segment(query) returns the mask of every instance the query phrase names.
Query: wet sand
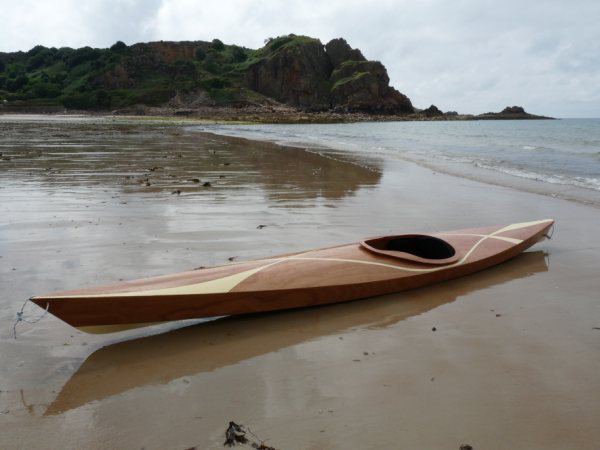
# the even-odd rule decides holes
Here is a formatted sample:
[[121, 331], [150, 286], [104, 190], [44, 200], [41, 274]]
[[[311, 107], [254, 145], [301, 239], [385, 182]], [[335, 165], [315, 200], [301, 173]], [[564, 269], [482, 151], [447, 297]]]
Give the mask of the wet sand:
[[[476, 449], [596, 449], [600, 438], [600, 336], [600, 209], [441, 174], [407, 162], [369, 161], [368, 168], [297, 149], [195, 133], [179, 125], [93, 121], [1, 121], [0, 140], [4, 160], [0, 161], [0, 448], [221, 448], [228, 420], [243, 423], [277, 449], [366, 448], [455, 448], [468, 443]], [[469, 277], [405, 293], [318, 308], [200, 322], [166, 325], [103, 336], [81, 334], [49, 315], [36, 325], [20, 324], [16, 341], [12, 336], [12, 321], [23, 300], [34, 294], [226, 263], [229, 257], [247, 259], [353, 241], [368, 235], [447, 229], [554, 217], [555, 236], [510, 262]], [[41, 311], [30, 306], [25, 313], [34, 318]]]

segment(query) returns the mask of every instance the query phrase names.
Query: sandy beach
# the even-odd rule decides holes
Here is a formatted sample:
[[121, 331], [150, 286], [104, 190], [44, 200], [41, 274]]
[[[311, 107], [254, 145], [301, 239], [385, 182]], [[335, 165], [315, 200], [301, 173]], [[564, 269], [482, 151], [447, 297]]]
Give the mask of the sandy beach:
[[[276, 449], [416, 448], [455, 449], [466, 443], [478, 449], [597, 449], [600, 441], [600, 246], [598, 207], [452, 176], [402, 160], [375, 160], [359, 165], [352, 155], [329, 157], [316, 151], [195, 132], [177, 121], [32, 117], [7, 120], [0, 119], [0, 371], [0, 448], [221, 449], [229, 420], [242, 423]], [[408, 292], [330, 306], [250, 316], [161, 325], [110, 335], [85, 335], [49, 315], [36, 324], [19, 323], [15, 340], [12, 323], [23, 302], [32, 295], [173, 272], [355, 241], [367, 236], [502, 224], [547, 218], [556, 220], [555, 235], [511, 261], [475, 275]], [[42, 311], [31, 304], [24, 311], [28, 318], [37, 318]]]

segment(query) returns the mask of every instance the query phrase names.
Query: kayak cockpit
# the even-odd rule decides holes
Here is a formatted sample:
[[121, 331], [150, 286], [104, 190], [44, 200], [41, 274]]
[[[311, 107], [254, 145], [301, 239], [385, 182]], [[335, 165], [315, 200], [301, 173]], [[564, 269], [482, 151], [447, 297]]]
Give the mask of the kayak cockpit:
[[384, 256], [426, 264], [441, 265], [453, 263], [458, 260], [457, 252], [451, 244], [444, 240], [434, 236], [415, 234], [406, 234], [408, 235], [386, 236], [373, 238], [364, 240], [360, 243], [361, 247], [373, 253]]

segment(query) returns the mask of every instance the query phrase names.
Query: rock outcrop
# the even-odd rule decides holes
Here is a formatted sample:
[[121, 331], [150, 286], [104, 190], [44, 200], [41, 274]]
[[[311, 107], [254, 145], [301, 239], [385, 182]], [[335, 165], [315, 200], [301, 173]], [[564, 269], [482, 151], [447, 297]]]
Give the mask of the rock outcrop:
[[540, 119], [553, 119], [550, 117], [542, 116], [531, 114], [526, 112], [524, 108], [520, 106], [510, 106], [505, 108], [500, 112], [490, 112], [474, 116], [476, 119], [491, 120], [509, 120]]
[[320, 41], [314, 39], [294, 36], [290, 39], [277, 38], [268, 43], [263, 50], [265, 55], [249, 66], [245, 75], [245, 82], [248, 88], [262, 94], [273, 98], [283, 103], [311, 110], [323, 110], [329, 108], [327, 80], [332, 70], [331, 64]]
[[511, 106], [503, 109], [500, 113], [505, 115], [510, 114], [526, 114], [526, 113], [523, 107], [519, 106]]
[[422, 114], [427, 117], [437, 117], [442, 116], [445, 114], [440, 110], [433, 104], [431, 106], [427, 108], [422, 111]]
[[310, 110], [321, 110], [332, 109], [336, 111], [383, 113], [413, 113], [413, 106], [408, 98], [389, 86], [389, 78], [385, 68], [379, 61], [367, 61], [358, 49], [352, 49], [344, 39], [335, 39], [323, 46], [319, 40], [300, 36], [289, 35], [271, 40], [262, 50], [260, 58], [250, 64], [245, 75], [245, 81], [248, 88], [284, 103]]
[[325, 46], [325, 50], [328, 57], [334, 68], [339, 68], [344, 61], [366, 61], [366, 58], [364, 57], [359, 49], [352, 49], [345, 39], [341, 38], [330, 40]]
[[333, 71], [330, 78], [331, 88], [331, 105], [335, 110], [360, 111], [383, 113], [397, 113], [401, 112], [412, 113], [413, 109], [410, 99], [389, 86], [389, 79], [385, 67], [378, 61], [349, 61], [342, 62], [337, 69]]

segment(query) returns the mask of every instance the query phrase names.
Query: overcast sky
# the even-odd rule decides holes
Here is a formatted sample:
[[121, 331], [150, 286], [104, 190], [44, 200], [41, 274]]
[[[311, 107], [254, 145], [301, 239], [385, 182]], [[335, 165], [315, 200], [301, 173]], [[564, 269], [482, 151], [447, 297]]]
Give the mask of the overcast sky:
[[119, 39], [129, 44], [153, 40], [211, 40], [216, 37], [226, 42], [254, 48], [262, 46], [265, 38], [289, 33], [304, 34], [320, 38], [324, 43], [334, 37], [344, 37], [354, 47], [359, 47], [367, 58], [382, 61], [387, 68], [393, 85], [411, 98], [416, 107], [426, 107], [433, 103], [442, 109], [476, 113], [498, 110], [508, 105], [522, 105], [530, 112], [565, 117], [600, 117], [600, 0], [546, 1], [520, 0], [385, 0], [377, 1], [331, 0], [324, 1], [280, 0], [0, 0], [0, 51], [28, 50], [35, 45], [80, 47], [84, 46], [107, 47]]

